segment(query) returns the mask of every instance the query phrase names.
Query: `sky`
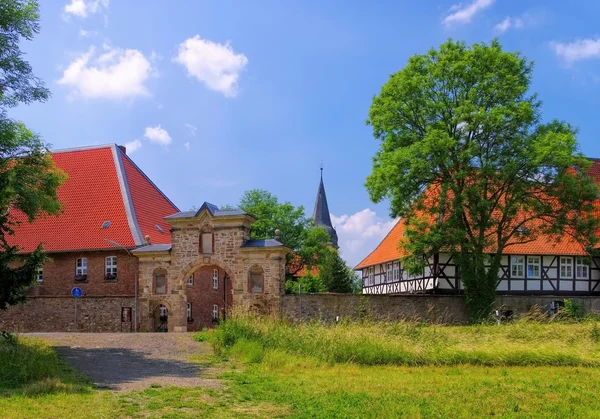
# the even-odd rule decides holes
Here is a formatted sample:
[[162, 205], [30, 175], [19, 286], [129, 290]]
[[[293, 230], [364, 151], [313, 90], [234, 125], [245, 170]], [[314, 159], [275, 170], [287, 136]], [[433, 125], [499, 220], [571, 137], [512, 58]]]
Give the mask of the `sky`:
[[519, 51], [535, 63], [532, 87], [543, 101], [543, 119], [563, 119], [578, 128], [581, 152], [592, 157], [600, 157], [597, 122], [600, 105], [600, 1], [501, 0], [373, 1], [331, 0], [281, 1], [41, 0], [41, 33], [22, 46], [36, 75], [43, 79], [53, 94], [49, 102], [18, 107], [12, 114], [57, 149], [107, 143], [125, 144], [132, 159], [182, 211], [209, 201], [217, 205], [236, 204], [246, 189], [264, 189], [312, 214], [322, 163], [328, 202], [343, 257], [353, 266], [370, 253], [396, 222], [389, 217], [389, 202], [372, 203], [364, 186], [378, 144], [365, 122], [372, 99], [391, 75], [404, 67], [410, 56], [427, 52], [450, 38], [471, 43], [488, 42], [497, 37], [507, 51]]

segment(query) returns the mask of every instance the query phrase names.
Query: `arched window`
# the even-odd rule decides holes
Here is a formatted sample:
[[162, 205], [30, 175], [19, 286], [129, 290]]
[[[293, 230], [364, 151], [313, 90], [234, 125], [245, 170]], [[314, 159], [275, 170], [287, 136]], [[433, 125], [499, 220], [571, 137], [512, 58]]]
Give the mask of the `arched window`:
[[166, 271], [160, 268], [155, 270], [153, 274], [154, 278], [154, 293], [159, 294], [166, 294], [167, 292], [167, 280]]
[[259, 266], [255, 265], [249, 270], [248, 287], [249, 292], [254, 293], [264, 293], [264, 270]]

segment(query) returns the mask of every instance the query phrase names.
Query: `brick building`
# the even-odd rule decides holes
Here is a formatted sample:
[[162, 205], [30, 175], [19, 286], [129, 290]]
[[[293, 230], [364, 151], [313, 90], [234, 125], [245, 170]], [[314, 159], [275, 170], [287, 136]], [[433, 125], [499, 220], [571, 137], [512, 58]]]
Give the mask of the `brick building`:
[[[56, 166], [68, 174], [68, 178], [57, 193], [64, 209], [59, 216], [41, 217], [30, 223], [17, 211], [10, 215], [20, 223], [11, 239], [25, 253], [32, 252], [40, 242], [51, 258], [38, 272], [36, 285], [29, 290], [30, 300], [26, 304], [12, 307], [0, 315], [0, 330], [29, 331], [133, 331], [178, 331], [195, 330], [211, 325], [226, 314], [226, 310], [234, 305], [249, 305], [260, 311], [277, 311], [283, 288], [286, 248], [276, 240], [249, 241], [249, 233], [254, 217], [240, 210], [219, 210], [216, 206], [206, 203], [196, 212], [181, 212], [152, 182], [127, 155], [124, 147], [112, 144], [56, 151], [52, 153]], [[83, 296], [75, 300], [70, 294], [74, 287], [82, 288]]]

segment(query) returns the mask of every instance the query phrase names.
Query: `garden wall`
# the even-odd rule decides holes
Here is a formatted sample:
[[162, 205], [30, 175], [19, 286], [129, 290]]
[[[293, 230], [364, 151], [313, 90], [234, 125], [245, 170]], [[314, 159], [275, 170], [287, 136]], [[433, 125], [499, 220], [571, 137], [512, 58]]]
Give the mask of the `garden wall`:
[[6, 312], [0, 312], [0, 330], [16, 332], [129, 332], [132, 327], [131, 323], [121, 323], [121, 307], [134, 307], [134, 297], [118, 296], [96, 297], [90, 296], [77, 299], [77, 322], [75, 318], [75, 302], [73, 297], [59, 296], [51, 297], [45, 296], [43, 297], [29, 297], [28, 303], [9, 307]]
[[[282, 315], [295, 320], [304, 320], [320, 319], [328, 322], [334, 321], [337, 315], [340, 319], [349, 318], [356, 318], [369, 313], [374, 319], [390, 319], [397, 320], [401, 319], [449, 324], [464, 324], [469, 321], [463, 296], [413, 294], [415, 295], [371, 295], [349, 294], [306, 294], [301, 296], [297, 295], [285, 295], [282, 299]], [[553, 301], [562, 300], [566, 297], [547, 296], [504, 295], [498, 295], [497, 300], [497, 305], [513, 311], [515, 315], [527, 312], [534, 306], [547, 306]], [[582, 304], [584, 312], [600, 312], [600, 297], [569, 297], [572, 301]]]

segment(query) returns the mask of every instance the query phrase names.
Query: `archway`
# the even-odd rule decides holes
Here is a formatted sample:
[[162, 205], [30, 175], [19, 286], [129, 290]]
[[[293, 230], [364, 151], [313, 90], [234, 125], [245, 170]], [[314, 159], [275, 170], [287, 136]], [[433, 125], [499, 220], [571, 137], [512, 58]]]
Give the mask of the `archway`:
[[225, 318], [227, 312], [231, 307], [233, 299], [232, 284], [231, 278], [226, 270], [217, 265], [211, 264], [203, 264], [190, 273], [185, 280], [187, 331], [195, 331], [212, 327], [217, 324]]
[[168, 320], [169, 312], [168, 307], [164, 304], [158, 304], [153, 311], [153, 317], [154, 322], [153, 332], [168, 332]]

